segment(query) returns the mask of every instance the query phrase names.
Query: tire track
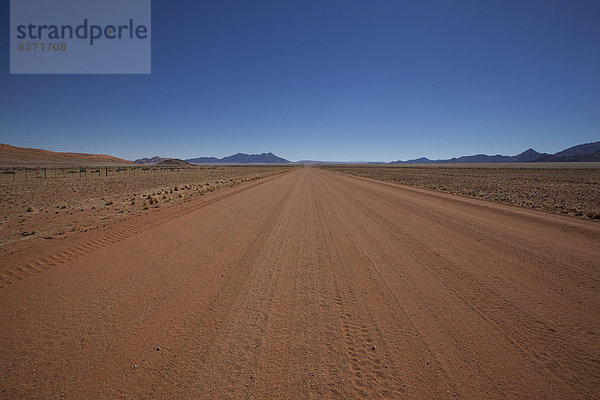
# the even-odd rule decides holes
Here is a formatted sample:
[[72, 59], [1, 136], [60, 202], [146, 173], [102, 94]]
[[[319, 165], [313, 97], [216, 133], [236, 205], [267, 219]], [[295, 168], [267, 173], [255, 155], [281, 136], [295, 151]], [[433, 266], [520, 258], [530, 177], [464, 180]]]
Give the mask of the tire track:
[[231, 190], [226, 193], [207, 200], [201, 197], [194, 199], [188, 204], [181, 204], [162, 211], [160, 215], [144, 218], [139, 222], [133, 222], [125, 227], [116, 227], [102, 236], [88, 240], [84, 242], [28, 262], [23, 265], [18, 265], [10, 268], [0, 274], [0, 289], [31, 276], [24, 271], [31, 270], [46, 270], [73, 261], [94, 251], [102, 249], [130, 238], [163, 222], [179, 218], [210, 205], [270, 181], [288, 173], [284, 173], [273, 175], [251, 183], [242, 187]]
[[[320, 228], [322, 232], [327, 262], [327, 282], [334, 301], [342, 331], [341, 336], [345, 346], [347, 367], [350, 375], [355, 397], [362, 398], [392, 398], [400, 396], [402, 392], [401, 384], [390, 372], [397, 369], [393, 364], [393, 356], [387, 348], [385, 340], [379, 335], [380, 330], [378, 323], [368, 311], [369, 307], [357, 295], [355, 289], [357, 285], [356, 276], [348, 276], [353, 272], [351, 267], [355, 260], [348, 254], [349, 250], [346, 246], [342, 247], [340, 243], [340, 234], [334, 227], [337, 221], [331, 220], [321, 199], [316, 205], [319, 214]], [[339, 266], [347, 266], [340, 270]]]
[[[207, 197], [112, 227], [64, 249], [41, 257], [0, 276], [0, 285], [13, 287], [0, 292], [0, 353], [2, 397], [14, 398], [144, 398], [334, 398], [339, 399], [444, 398], [597, 398], [600, 392], [598, 290], [578, 283], [594, 284], [593, 280], [569, 278], [569, 265], [598, 279], [598, 267], [590, 261], [598, 246], [588, 246], [600, 233], [593, 224], [573, 223], [551, 214], [521, 219], [497, 205], [469, 207], [469, 203], [380, 185], [307, 167], [278, 178], [196, 214], [189, 211], [217, 198]], [[540, 268], [528, 254], [553, 261]], [[70, 260], [79, 260], [76, 266], [54, 268]], [[83, 256], [108, 246], [110, 250]], [[44, 279], [27, 279], [41, 272]]]
[[[340, 189], [331, 192], [331, 198], [327, 199], [329, 204], [344, 204], [343, 209], [331, 209], [332, 214], [338, 212], [335, 226], [344, 227], [348, 234], [348, 239], [355, 249], [352, 253], [347, 249], [345, 253], [349, 259], [359, 260], [362, 265], [353, 275], [356, 280], [358, 274], [363, 275], [362, 281], [366, 282], [365, 290], [369, 293], [372, 305], [370, 314], [375, 315], [386, 309], [393, 317], [379, 317], [381, 327], [378, 332], [384, 345], [392, 349], [390, 354], [402, 354], [408, 365], [418, 366], [428, 372], [416, 378], [410, 374], [404, 377], [399, 376], [395, 379], [402, 382], [401, 388], [405, 396], [412, 398], [434, 397], [439, 398], [452, 398], [460, 396], [460, 387], [444, 365], [444, 361], [428, 343], [431, 332], [416, 325], [413, 321], [416, 305], [421, 313], [421, 307], [426, 307], [432, 314], [436, 313], [424, 300], [423, 293], [412, 293], [413, 298], [398, 298], [397, 293], [405, 293], [411, 288], [404, 284], [393, 289], [388, 280], [393, 277], [395, 282], [405, 282], [408, 277], [383, 271], [398, 264], [398, 260], [406, 259], [406, 254], [394, 252], [394, 257], [387, 257], [388, 250], [398, 247], [391, 236], [383, 240], [381, 235], [377, 234], [379, 226], [366, 215], [362, 207], [352, 207], [347, 198], [349, 191]], [[497, 398], [506, 398], [506, 392], [490, 379], [486, 391], [488, 396], [495, 392]], [[407, 301], [414, 302], [412, 310], [406, 308]], [[479, 385], [486, 375], [480, 370]], [[405, 365], [396, 365], [393, 369], [407, 369]], [[320, 186], [336, 188], [328, 182]], [[374, 224], [378, 229], [368, 229], [370, 224]], [[354, 215], [354, 218], [343, 218], [348, 215]], [[398, 331], [400, 320], [402, 329]]]
[[[146, 323], [143, 329], [135, 329], [120, 341], [120, 347], [127, 348], [134, 347], [142, 337], [146, 336], [150, 327], [155, 337], [154, 343], [168, 344], [168, 352], [161, 352], [157, 359], [136, 360], [139, 368], [155, 370], [158, 365], [170, 372], [158, 371], [160, 382], [170, 382], [168, 391], [164, 386], [149, 390], [156, 383], [151, 377], [132, 374], [124, 386], [123, 393], [132, 392], [140, 392], [140, 388], [146, 388], [141, 398], [223, 398], [223, 391], [210, 392], [202, 382], [210, 381], [209, 370], [205, 366], [215, 354], [215, 344], [228, 330], [226, 324], [230, 322], [233, 309], [240, 300], [239, 295], [248, 290], [248, 277], [252, 275], [258, 255], [258, 249], [263, 249], [272, 234], [272, 228], [280, 217], [291, 196], [293, 188], [288, 182], [282, 186], [285, 191], [280, 195], [271, 214], [256, 228], [256, 235], [251, 236], [249, 242], [240, 249], [239, 256], [230, 255], [234, 264], [223, 263], [216, 275], [218, 281], [204, 282], [202, 277], [195, 274], [185, 280], [185, 285], [170, 293], [167, 303], [155, 310], [150, 318], [152, 323]], [[200, 285], [210, 285], [211, 298], [206, 299], [195, 299], [194, 293], [200, 290]], [[173, 314], [172, 310], [186, 303], [185, 313]], [[178, 377], [185, 376], [188, 380], [184, 385]], [[231, 227], [225, 226], [222, 231], [224, 235]], [[135, 360], [135, 353], [131, 358]]]
[[[354, 185], [353, 189], [364, 195], [371, 193], [376, 196], [378, 202], [384, 203], [391, 208], [402, 207], [403, 210], [421, 218], [425, 221], [438, 221], [438, 225], [442, 225], [450, 231], [461, 234], [467, 238], [475, 238], [500, 252], [511, 254], [517, 254], [522, 258], [527, 258], [529, 262], [537, 264], [551, 264], [555, 273], [559, 273], [563, 277], [570, 277], [575, 270], [578, 276], [584, 277], [594, 284], [600, 283], [600, 278], [594, 274], [589, 273], [589, 263], [595, 263], [595, 255], [586, 256], [586, 263], [564, 265], [554, 260], [561, 258], [565, 251], [572, 251], [567, 243], [561, 243], [559, 247], [546, 248], [544, 252], [534, 251], [529, 246], [523, 246], [523, 241], [531, 241], [531, 236], [516, 228], [514, 221], [514, 215], [522, 210], [504, 205], [494, 208], [490, 205], [478, 204], [486, 201], [480, 200], [465, 199], [458, 196], [454, 199], [449, 199], [445, 196], [434, 192], [428, 193], [413, 193], [410, 187], [407, 195], [403, 187], [382, 182], [356, 177], [363, 185]], [[528, 210], [530, 214], [541, 214], [534, 218], [529, 215], [524, 219], [538, 224], [543, 222], [544, 213]], [[496, 213], [492, 221], [488, 213], [484, 219], [472, 211], [473, 207]], [[370, 193], [367, 184], [380, 186], [383, 190]], [[496, 230], [500, 227], [512, 234], [498, 237]], [[342, 178], [342, 182], [348, 183], [349, 176], [334, 173]], [[446, 204], [459, 203], [461, 207], [448, 208]], [[543, 234], [544, 239], [553, 237]], [[437, 200], [443, 199], [442, 205]], [[510, 251], [506, 251], [506, 247], [510, 247]], [[402, 192], [402, 198], [397, 197]], [[421, 197], [428, 200], [423, 202]], [[466, 205], [461, 203], [469, 201]]]
[[291, 194], [274, 224], [262, 249], [255, 249], [255, 257], [251, 262], [251, 269], [247, 278], [249, 282], [230, 311], [228, 321], [223, 325], [224, 336], [216, 340], [215, 347], [227, 351], [214, 353], [206, 362], [205, 369], [211, 373], [206, 378], [211, 387], [219, 387], [218, 391], [204, 396], [208, 398], [250, 398], [255, 384], [258, 357], [265, 338], [265, 329], [271, 315], [275, 294], [282, 271], [282, 260], [289, 245], [293, 212], [300, 190], [300, 185], [297, 181]]
[[[574, 395], [573, 388], [577, 387], [579, 375], [565, 370], [564, 365], [578, 364], [578, 368], [585, 368], [594, 379], [600, 380], [600, 373], [597, 368], [597, 359], [583, 357], [584, 351], [579, 352], [583, 355], [574, 357], [570, 352], [559, 355], [538, 347], [543, 343], [553, 343], [562, 349], [570, 349], [577, 343], [575, 338], [564, 338], [556, 334], [556, 329], [514, 302], [501, 295], [499, 289], [476, 278], [442, 255], [434, 248], [424, 243], [421, 235], [391, 222], [379, 212], [358, 199], [356, 195], [345, 190], [346, 198], [362, 209], [369, 218], [374, 221], [378, 229], [386, 232], [385, 238], [403, 238], [400, 252], [394, 252], [394, 259], [408, 256], [425, 268], [443, 284], [455, 297], [489, 323], [526, 357], [553, 378], [562, 390]], [[328, 180], [328, 185], [343, 190], [335, 183]], [[510, 321], [518, 326], [506, 327], [506, 321]], [[385, 248], [397, 249], [391, 241]], [[556, 357], [565, 357], [562, 361]], [[429, 257], [422, 257], [425, 253]]]

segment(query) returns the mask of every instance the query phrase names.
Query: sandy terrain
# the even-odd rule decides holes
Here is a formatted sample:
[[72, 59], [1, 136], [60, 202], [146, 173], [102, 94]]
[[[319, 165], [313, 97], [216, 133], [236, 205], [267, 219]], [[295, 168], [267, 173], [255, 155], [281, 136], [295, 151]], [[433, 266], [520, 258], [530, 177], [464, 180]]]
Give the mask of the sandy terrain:
[[98, 230], [78, 233], [61, 240], [39, 241], [37, 247], [8, 255], [0, 260], [0, 398], [85, 398], [428, 398], [508, 399], [517, 398], [583, 399], [600, 397], [600, 267], [600, 223], [346, 175], [309, 167], [216, 191], [146, 215], [133, 216]]
[[[118, 219], [134, 214], [150, 212], [156, 208], [167, 207], [213, 191], [245, 182], [255, 180], [293, 168], [284, 166], [211, 166], [184, 168], [137, 167], [133, 168], [89, 168], [80, 173], [80, 169], [47, 169], [45, 179], [42, 170], [37, 170], [38, 178], [31, 174], [28, 180], [21, 176], [13, 181], [11, 174], [0, 174], [0, 256], [6, 251], [12, 251], [11, 247], [29, 245], [21, 242], [41, 238], [52, 239], [72, 232], [92, 230]], [[11, 169], [0, 169], [0, 171], [14, 171]]]
[[131, 161], [103, 154], [74, 153], [60, 152], [55, 152], [41, 149], [23, 148], [0, 143], [0, 166], [6, 166], [10, 167], [17, 166], [48, 165], [72, 165], [76, 166], [85, 165], [136, 165]]
[[600, 219], [600, 163], [572, 163], [519, 163], [489, 164], [464, 164], [344, 165], [324, 166], [328, 169], [353, 175], [441, 191], [464, 196], [474, 197], [551, 212], [572, 215], [585, 219]]

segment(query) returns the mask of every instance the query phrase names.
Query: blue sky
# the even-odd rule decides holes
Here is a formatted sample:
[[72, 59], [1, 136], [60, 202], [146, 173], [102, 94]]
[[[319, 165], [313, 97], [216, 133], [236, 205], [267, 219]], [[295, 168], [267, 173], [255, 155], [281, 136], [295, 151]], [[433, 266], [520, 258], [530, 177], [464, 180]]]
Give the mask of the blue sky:
[[329, 1], [152, 1], [152, 75], [9, 75], [9, 1], [0, 4], [0, 20], [6, 31], [0, 43], [0, 143], [62, 151], [104, 153], [131, 159], [156, 155], [184, 158], [200, 156], [224, 156], [240, 152], [250, 153], [271, 152], [291, 160], [309, 159], [387, 161], [420, 157], [440, 158], [479, 153], [514, 155], [530, 147], [552, 153], [576, 144], [600, 140], [600, 4], [597, 0], [553, 1]]

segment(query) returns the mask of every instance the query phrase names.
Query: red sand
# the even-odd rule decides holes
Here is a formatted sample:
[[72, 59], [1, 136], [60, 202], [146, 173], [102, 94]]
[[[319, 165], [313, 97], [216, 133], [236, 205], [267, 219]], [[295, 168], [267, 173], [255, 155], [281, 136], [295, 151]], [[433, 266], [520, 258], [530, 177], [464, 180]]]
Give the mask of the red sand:
[[137, 165], [131, 161], [103, 154], [74, 153], [60, 152], [55, 152], [41, 149], [23, 148], [0, 143], [0, 165], [7, 165], [11, 166], [24, 165], [64, 164], [67, 165], [117, 165], [126, 164]]
[[600, 336], [599, 291], [600, 227], [598, 223], [344, 175], [313, 168], [306, 168], [220, 191], [148, 215], [130, 218], [108, 227], [10, 255], [0, 262], [0, 398], [238, 398], [596, 398], [600, 396]]

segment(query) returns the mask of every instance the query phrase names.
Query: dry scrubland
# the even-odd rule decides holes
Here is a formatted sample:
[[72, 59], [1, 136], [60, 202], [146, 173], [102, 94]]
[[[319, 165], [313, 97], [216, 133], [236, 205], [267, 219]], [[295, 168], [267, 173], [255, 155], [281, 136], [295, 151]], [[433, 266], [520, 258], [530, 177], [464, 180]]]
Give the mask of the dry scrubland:
[[496, 164], [458, 165], [438, 164], [434, 166], [412, 165], [391, 166], [371, 165], [345, 165], [323, 166], [329, 170], [374, 179], [441, 191], [466, 196], [486, 199], [550, 212], [573, 215], [586, 219], [600, 219], [600, 163], [557, 163], [553, 164]]
[[106, 177], [106, 167], [81, 169], [77, 168], [46, 169], [44, 179], [44, 169], [29, 170], [25, 181], [25, 169], [3, 169], [0, 177], [0, 246], [27, 238], [61, 235], [66, 232], [93, 229], [110, 220], [134, 213], [164, 206], [225, 187], [229, 187], [248, 181], [255, 180], [290, 169], [290, 167], [272, 166], [200, 166], [188, 168], [156, 168], [144, 167], [122, 168], [109, 168]]

